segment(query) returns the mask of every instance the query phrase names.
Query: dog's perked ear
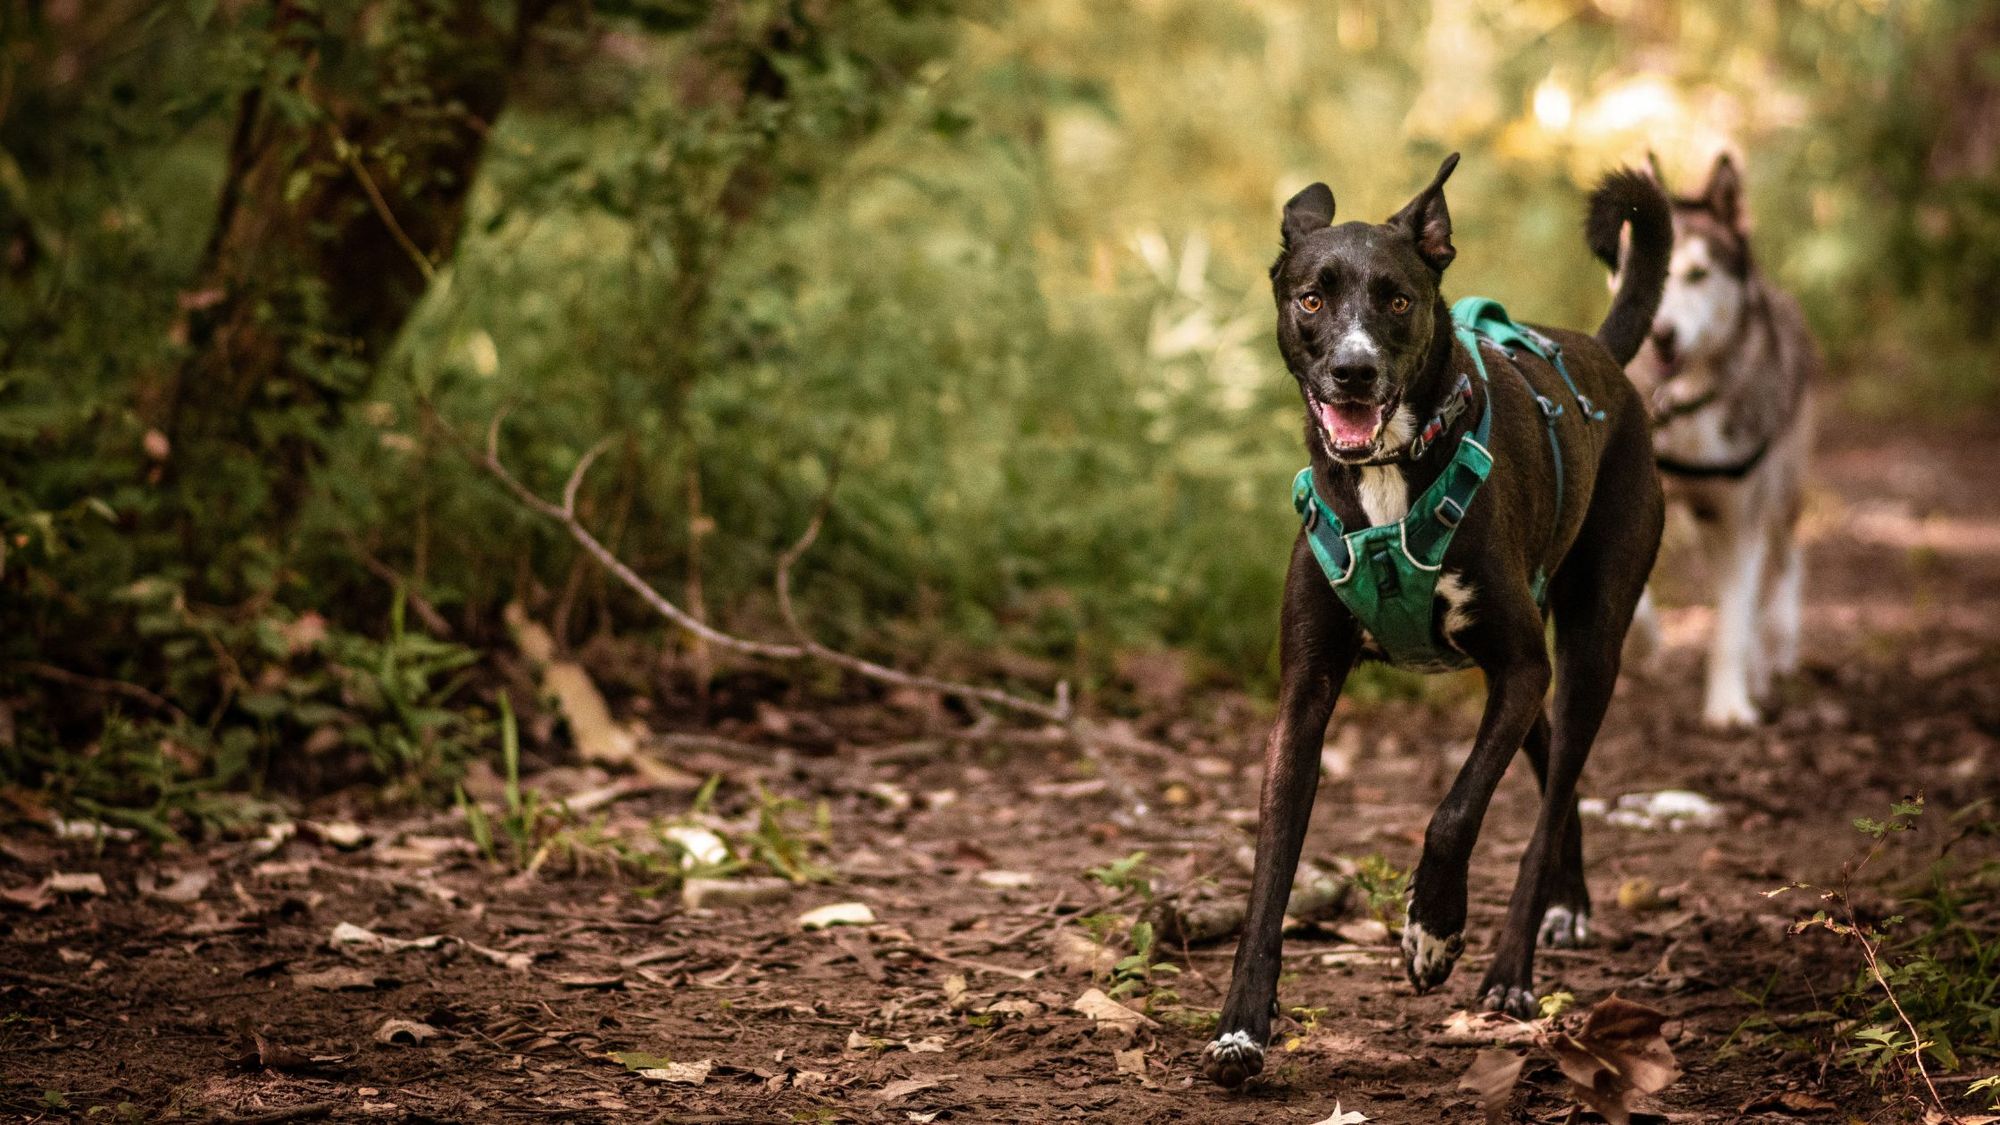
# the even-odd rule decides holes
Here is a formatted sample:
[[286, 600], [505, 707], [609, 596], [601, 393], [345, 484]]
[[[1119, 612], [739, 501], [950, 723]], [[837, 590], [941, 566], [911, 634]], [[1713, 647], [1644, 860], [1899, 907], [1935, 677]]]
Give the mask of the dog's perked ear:
[[1335, 212], [1335, 198], [1325, 183], [1315, 182], [1292, 197], [1285, 205], [1281, 227], [1283, 246], [1286, 251], [1293, 249], [1296, 243], [1311, 233], [1330, 226]]
[[1451, 222], [1442, 188], [1460, 160], [1459, 153], [1453, 153], [1444, 160], [1432, 182], [1389, 220], [1388, 225], [1403, 228], [1411, 234], [1419, 255], [1435, 271], [1441, 274], [1455, 258], [1455, 249], [1451, 241]]
[[1725, 152], [1718, 154], [1703, 193], [1703, 204], [1719, 221], [1732, 230], [1741, 231], [1741, 178], [1729, 154]]

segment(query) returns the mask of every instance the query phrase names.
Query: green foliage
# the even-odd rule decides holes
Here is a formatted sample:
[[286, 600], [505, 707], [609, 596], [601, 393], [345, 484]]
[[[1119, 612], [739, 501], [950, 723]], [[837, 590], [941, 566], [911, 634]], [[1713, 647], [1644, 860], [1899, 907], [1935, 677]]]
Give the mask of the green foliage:
[[1372, 853], [1355, 861], [1354, 885], [1361, 893], [1371, 916], [1393, 931], [1400, 929], [1407, 900], [1411, 873], [1395, 866], [1380, 853]]
[[499, 727], [503, 776], [503, 808], [496, 819], [468, 796], [461, 784], [455, 791], [455, 799], [476, 845], [489, 862], [503, 862], [499, 843], [508, 845], [504, 862], [515, 868], [538, 868], [549, 846], [564, 830], [572, 826], [572, 817], [563, 805], [547, 802], [537, 791], [523, 789], [520, 779], [520, 751], [517, 725], [508, 695], [499, 694]]
[[[1858, 915], [1849, 904], [1846, 888], [1825, 890], [1801, 884], [1786, 889], [1816, 890], [1828, 905], [1792, 926], [1793, 932], [1820, 928], [1853, 942], [1865, 961], [1852, 983], [1830, 1005], [1843, 1018], [1830, 1025], [1838, 1059], [1872, 1077], [1901, 1076], [1921, 1058], [1946, 1071], [1957, 1071], [1975, 1059], [2000, 1058], [2000, 938], [1994, 935], [1990, 905], [2000, 877], [2000, 863], [1957, 861], [1948, 844], [1930, 865], [1924, 888], [1901, 903], [1906, 912], [1871, 921]], [[1850, 878], [1879, 857], [1899, 835], [1916, 831], [1925, 808], [1922, 796], [1895, 802], [1885, 818], [1857, 817], [1854, 827], [1872, 842], [1868, 853], [1849, 871]], [[1968, 822], [1953, 843], [1996, 831], [1983, 803], [1964, 810], [1954, 821]]]
[[[558, 642], [658, 627], [557, 533], [521, 513], [446, 442], [514, 407], [500, 450], [525, 479], [549, 492], [600, 436], [615, 443], [580, 495], [582, 517], [663, 591], [702, 590], [703, 612], [745, 632], [771, 632], [770, 564], [809, 516], [838, 454], [846, 471], [825, 535], [796, 575], [810, 625], [829, 639], [910, 665], [992, 665], [995, 648], [1038, 687], [1067, 676], [1091, 704], [1127, 649], [1181, 646], [1204, 676], [1268, 686], [1283, 556], [1296, 530], [1284, 488], [1301, 459], [1296, 394], [1268, 342], [1276, 202], [1313, 177], [1333, 180], [1344, 219], [1385, 217], [1452, 147], [1469, 153], [1450, 190], [1462, 250], [1449, 289], [1494, 294], [1525, 318], [1588, 325], [1606, 298], [1575, 233], [1584, 181], [1656, 144], [1687, 191], [1706, 165], [1711, 104], [1739, 125], [1762, 264], [1799, 294], [1863, 409], [1957, 411], [2000, 394], [1990, 311], [2000, 287], [2000, 188], [1977, 128], [2000, 27], [1981, 5], [1820, 3], [1751, 10], [1710, 0], [1584, 20], [1490, 0], [1434, 9], [1389, 3], [1093, 6], [876, 1], [820, 6], [633, 0], [550, 7], [539, 35], [514, 43], [513, 14], [546, 6], [343, 0], [292, 6], [105, 0], [85, 22], [52, 15], [21, 30], [0, 131], [0, 669], [28, 661], [146, 688], [188, 718], [69, 704], [44, 681], [0, 670], [27, 726], [7, 764], [62, 798], [157, 811], [162, 796], [273, 781], [308, 790], [362, 776], [439, 798], [489, 729], [464, 682], [512, 601], [559, 625]], [[248, 286], [217, 283], [218, 222], [231, 198], [259, 208], [260, 230], [298, 233]], [[240, 410], [167, 411], [185, 371], [240, 377]], [[239, 120], [288, 139], [267, 175], [231, 164]], [[444, 613], [463, 649], [400, 624], [406, 590]], [[460, 94], [505, 57], [505, 105], [487, 121]], [[1439, 691], [1401, 673], [1367, 670], [1353, 684], [1362, 699]], [[349, 237], [379, 248], [393, 218], [423, 256], [349, 257]], [[326, 632], [310, 649], [273, 653], [271, 635], [318, 617]], [[259, 359], [231, 350], [260, 332], [278, 343]], [[757, 863], [803, 872], [777, 841]], [[306, 777], [273, 776], [301, 745]]]
[[1086, 871], [1086, 876], [1096, 882], [1113, 890], [1134, 892], [1147, 901], [1152, 899], [1152, 882], [1146, 866], [1147, 853], [1140, 851]]

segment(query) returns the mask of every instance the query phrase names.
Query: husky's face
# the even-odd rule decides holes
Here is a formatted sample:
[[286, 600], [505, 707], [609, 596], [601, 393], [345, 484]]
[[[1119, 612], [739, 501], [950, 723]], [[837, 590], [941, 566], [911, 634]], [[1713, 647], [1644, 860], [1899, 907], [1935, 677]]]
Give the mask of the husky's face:
[[1739, 329], [1744, 312], [1750, 257], [1739, 205], [1740, 182], [1727, 155], [1719, 158], [1704, 193], [1696, 198], [1674, 200], [1673, 215], [1675, 242], [1667, 281], [1652, 330], [1653, 347], [1669, 376], [1686, 365], [1716, 357], [1726, 348]]

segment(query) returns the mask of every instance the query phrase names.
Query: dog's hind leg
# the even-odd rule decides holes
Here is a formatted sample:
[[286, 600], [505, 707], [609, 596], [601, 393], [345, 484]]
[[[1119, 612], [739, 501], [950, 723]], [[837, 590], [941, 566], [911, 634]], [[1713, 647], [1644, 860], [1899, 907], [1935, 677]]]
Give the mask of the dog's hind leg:
[[1295, 544], [1287, 579], [1281, 625], [1281, 680], [1277, 721], [1267, 741], [1260, 807], [1259, 834], [1248, 909], [1215, 1039], [1203, 1050], [1202, 1067], [1208, 1078], [1233, 1089], [1261, 1072], [1276, 1004], [1276, 986], [1280, 970], [1283, 919], [1320, 777], [1320, 762], [1326, 727], [1338, 695], [1359, 648], [1359, 627], [1331, 590], [1302, 536]]
[[1649, 466], [1620, 473], [1607, 462], [1589, 515], [1550, 587], [1557, 650], [1552, 729], [1541, 804], [1533, 836], [1521, 860], [1508, 915], [1480, 991], [1484, 1007], [1531, 1019], [1538, 1011], [1532, 972], [1536, 944], [1553, 892], [1564, 885], [1572, 843], [1575, 847], [1577, 882], [1581, 882], [1580, 839], [1574, 838], [1576, 787], [1615, 688], [1625, 636], [1658, 547], [1664, 508]]
[[1643, 675], [1652, 675], [1658, 672], [1663, 660], [1665, 645], [1664, 634], [1649, 588], [1642, 595], [1628, 634], [1625, 656], [1627, 664]]
[[[1537, 944], [1548, 948], [1575, 948], [1588, 942], [1591, 902], [1586, 880], [1582, 849], [1582, 829], [1573, 798], [1561, 849], [1554, 865], [1545, 872], [1544, 878], [1549, 881], [1544, 890], [1545, 905], [1537, 935]], [[1543, 789], [1547, 788], [1550, 732], [1546, 715], [1538, 716], [1524, 743], [1524, 750]]]
[[1551, 676], [1539, 613], [1524, 582], [1519, 589], [1485, 599], [1480, 619], [1458, 636], [1486, 673], [1488, 696], [1473, 750], [1427, 827], [1422, 857], [1415, 873], [1401, 943], [1406, 974], [1419, 993], [1435, 988], [1448, 978], [1462, 950], [1469, 860], [1492, 794], [1541, 711]]
[[1803, 584], [1803, 547], [1788, 535], [1779, 546], [1775, 578], [1765, 602], [1764, 632], [1767, 660], [1771, 670], [1782, 677], [1796, 672], [1799, 666]]

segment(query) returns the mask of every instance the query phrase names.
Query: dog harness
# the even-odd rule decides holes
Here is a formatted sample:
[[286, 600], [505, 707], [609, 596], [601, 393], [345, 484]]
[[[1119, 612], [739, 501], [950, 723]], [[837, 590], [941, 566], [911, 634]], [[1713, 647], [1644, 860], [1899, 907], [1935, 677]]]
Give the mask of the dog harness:
[[[1576, 387], [1563, 362], [1560, 346], [1542, 334], [1513, 322], [1501, 305], [1489, 299], [1467, 296], [1451, 306], [1454, 336], [1470, 355], [1485, 393], [1479, 421], [1461, 437], [1452, 459], [1397, 522], [1349, 531], [1316, 491], [1310, 465], [1295, 476], [1292, 492], [1311, 550], [1335, 592], [1393, 664], [1430, 672], [1469, 667], [1471, 658], [1444, 642], [1437, 625], [1436, 587], [1445, 554], [1476, 493], [1491, 471], [1493, 457], [1487, 445], [1494, 404], [1481, 344], [1490, 344], [1507, 356], [1542, 412], [1555, 469], [1556, 517], [1550, 536], [1560, 533], [1564, 485], [1563, 461], [1556, 421], [1565, 408], [1539, 393], [1511, 357], [1523, 348], [1555, 366], [1585, 417], [1596, 422], [1605, 417]], [[1471, 380], [1461, 373], [1458, 385], [1412, 446], [1412, 457], [1419, 457], [1470, 402]], [[1544, 604], [1547, 575], [1538, 569], [1530, 587], [1538, 605]]]

